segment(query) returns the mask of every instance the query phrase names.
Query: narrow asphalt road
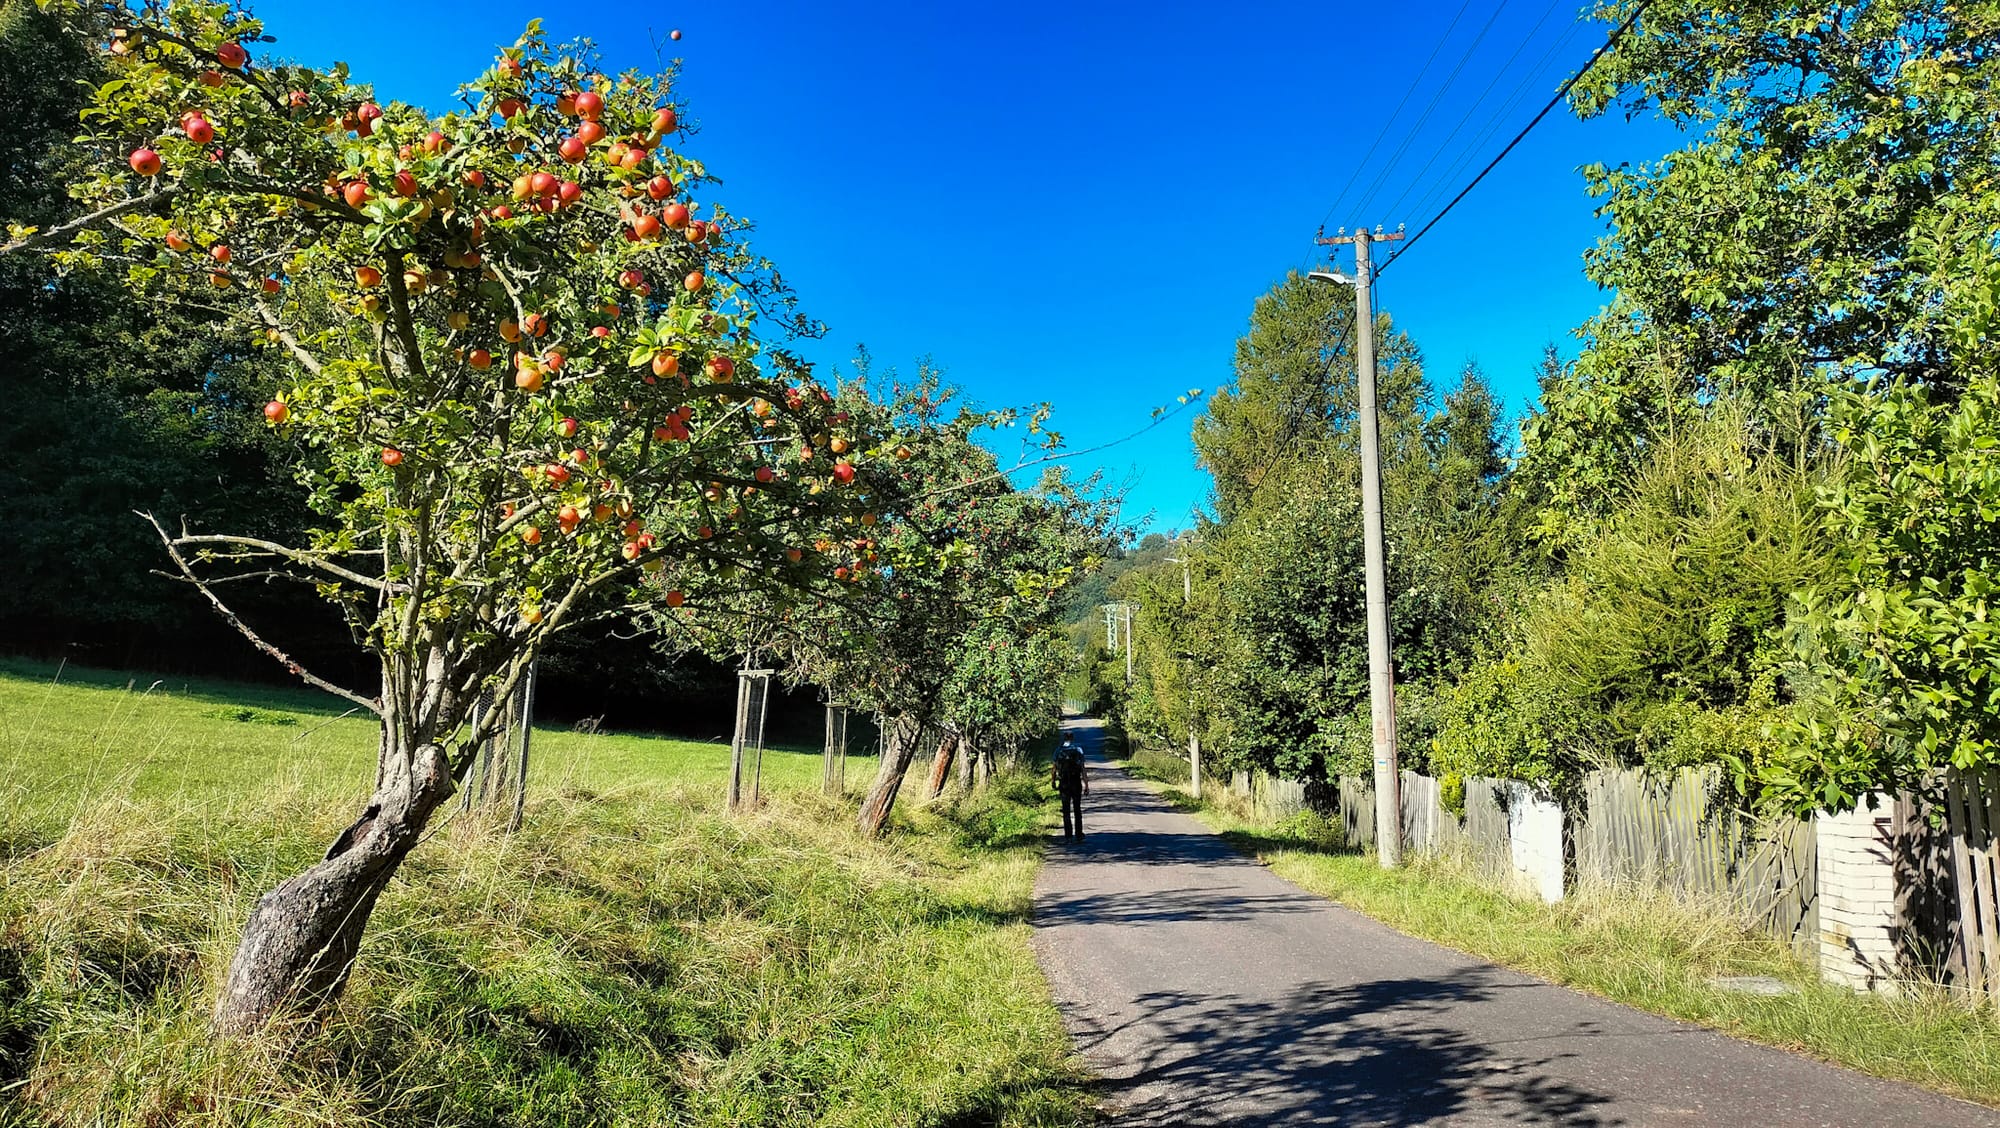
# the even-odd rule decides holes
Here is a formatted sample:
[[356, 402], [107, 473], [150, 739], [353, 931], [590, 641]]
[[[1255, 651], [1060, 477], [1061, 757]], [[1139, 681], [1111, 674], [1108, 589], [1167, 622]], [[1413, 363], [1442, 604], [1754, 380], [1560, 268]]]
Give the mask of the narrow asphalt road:
[[1094, 721], [1071, 725], [1092, 760], [1084, 842], [1054, 842], [1036, 888], [1035, 948], [1078, 1048], [1104, 1080], [1106, 1105], [1116, 1125], [1561, 1125], [1842, 1126], [2000, 1126], [2000, 1113], [1618, 1006], [1414, 939], [1282, 881], [1103, 760]]

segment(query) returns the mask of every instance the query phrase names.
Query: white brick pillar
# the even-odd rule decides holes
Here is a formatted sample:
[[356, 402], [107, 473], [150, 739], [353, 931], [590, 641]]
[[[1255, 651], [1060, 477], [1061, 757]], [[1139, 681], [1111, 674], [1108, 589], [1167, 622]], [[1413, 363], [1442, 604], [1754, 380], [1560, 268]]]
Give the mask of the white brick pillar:
[[1564, 896], [1563, 810], [1555, 802], [1535, 797], [1526, 785], [1512, 784], [1507, 811], [1510, 852], [1515, 885], [1549, 903], [1560, 902]]
[[1892, 826], [1893, 797], [1879, 793], [1864, 796], [1856, 809], [1837, 816], [1821, 812], [1815, 816], [1820, 968], [1824, 979], [1863, 990], [1894, 991], [1896, 958], [1893, 936], [1896, 921]]

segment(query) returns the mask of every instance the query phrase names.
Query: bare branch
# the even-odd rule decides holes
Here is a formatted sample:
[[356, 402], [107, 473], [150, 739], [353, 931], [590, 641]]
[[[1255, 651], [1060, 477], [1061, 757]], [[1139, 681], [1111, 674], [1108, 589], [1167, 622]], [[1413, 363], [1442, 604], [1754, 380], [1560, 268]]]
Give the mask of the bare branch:
[[216, 596], [209, 586], [195, 573], [177, 546], [175, 538], [166, 531], [151, 513], [134, 511], [155, 529], [170, 557], [186, 581], [195, 586], [224, 619], [258, 649], [275, 659], [290, 672], [308, 684], [345, 699], [380, 716], [383, 709], [378, 701], [369, 699], [319, 677], [306, 670], [288, 655], [259, 636]]
[[232, 535], [209, 534], [205, 535], [182, 535], [173, 541], [177, 546], [220, 544], [251, 548], [323, 571], [331, 575], [374, 590], [396, 592], [399, 588], [384, 581], [340, 566], [318, 555], [274, 542], [248, 537]]

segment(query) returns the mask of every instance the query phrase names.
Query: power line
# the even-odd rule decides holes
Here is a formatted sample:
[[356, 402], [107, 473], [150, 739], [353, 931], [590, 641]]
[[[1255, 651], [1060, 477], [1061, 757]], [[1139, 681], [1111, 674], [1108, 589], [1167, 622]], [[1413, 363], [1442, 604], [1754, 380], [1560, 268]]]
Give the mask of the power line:
[[1634, 25], [1651, 0], [1640, 0], [1623, 23], [1618, 26], [1578, 72], [1563, 83], [1554, 96], [1476, 176], [1435, 216], [1421, 228], [1375, 270], [1378, 274], [1384, 271], [1412, 247], [1479, 184], [1568, 94], [1571, 89], [1603, 58]]
[[1505, 123], [1512, 118], [1527, 96], [1551, 70], [1550, 64], [1567, 53], [1572, 41], [1585, 25], [1579, 19], [1568, 24], [1509, 94], [1500, 111], [1491, 117], [1472, 140], [1464, 146], [1452, 163], [1413, 204], [1411, 210], [1417, 214], [1429, 214], [1451, 191], [1450, 185], [1458, 183], [1468, 171], [1478, 152], [1486, 151], [1489, 143]]
[[1402, 193], [1386, 208], [1379, 210], [1385, 218], [1396, 219], [1404, 202], [1447, 151], [1471, 122], [1481, 106], [1490, 104], [1488, 100], [1495, 89], [1565, 0], [1553, 0], [1542, 16], [1495, 72], [1488, 84], [1469, 105], [1457, 124], [1439, 145], [1429, 160], [1408, 182]]
[[1402, 142], [1386, 162], [1359, 202], [1358, 212], [1369, 213], [1377, 192], [1389, 175], [1401, 161], [1403, 155], [1428, 122], [1442, 100], [1479, 47], [1505, 8], [1507, 0], [1501, 0], [1473, 40], [1462, 57], [1435, 93], [1422, 114], [1404, 137]]
[[1281, 456], [1289, 453], [1287, 449], [1299, 435], [1310, 401], [1326, 394], [1333, 366], [1346, 351], [1348, 338], [1355, 325], [1355, 319], [1352, 312], [1340, 329], [1339, 336], [1334, 342], [1329, 363], [1321, 368], [1318, 382], [1304, 403], [1288, 404], [1281, 435], [1271, 446], [1255, 481], [1251, 486], [1238, 511], [1248, 511], [1276, 468]]
[[[1431, 53], [1406, 89], [1396, 107], [1382, 123], [1380, 130], [1360, 161], [1354, 165], [1347, 182], [1340, 188], [1319, 224], [1322, 229], [1346, 199], [1349, 191], [1388, 135], [1390, 129], [1420, 85], [1470, 6], [1471, 0], [1464, 0], [1455, 16], [1435, 44]], [[1309, 256], [1318, 252], [1315, 245]]]

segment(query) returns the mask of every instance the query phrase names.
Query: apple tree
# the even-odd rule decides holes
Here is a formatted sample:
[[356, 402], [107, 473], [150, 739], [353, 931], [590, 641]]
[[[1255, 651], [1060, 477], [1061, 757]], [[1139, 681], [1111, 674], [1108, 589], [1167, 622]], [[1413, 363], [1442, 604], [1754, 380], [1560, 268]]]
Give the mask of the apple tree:
[[[1003, 469], [992, 452], [975, 440], [982, 431], [1023, 421], [1020, 412], [947, 409], [948, 395], [931, 374], [911, 388], [894, 389], [873, 403], [852, 383], [843, 389], [842, 408], [856, 430], [886, 437], [873, 448], [882, 471], [867, 485], [867, 510], [850, 526], [806, 545], [841, 585], [837, 594], [763, 612], [763, 643], [797, 679], [825, 685], [851, 705], [875, 710], [888, 719], [883, 758], [858, 816], [859, 827], [868, 836], [880, 835], [926, 734], [938, 736], [943, 764], [965, 737], [1005, 740], [1049, 721], [1055, 710], [1062, 647], [1043, 645], [1056, 636], [1061, 595], [1095, 563], [1091, 553], [1109, 521], [1108, 510], [1051, 473], [1032, 489], [1015, 488], [1009, 477], [1041, 458]], [[1054, 449], [1040, 411], [1028, 415], [1028, 430]]]
[[[227, 317], [285, 360], [286, 381], [252, 411], [305, 448], [317, 532], [291, 544], [153, 521], [174, 570], [260, 649], [302, 679], [380, 715], [380, 760], [373, 794], [320, 860], [257, 900], [213, 1013], [218, 1032], [250, 1033], [286, 1011], [311, 1012], [336, 996], [350, 972], [374, 903], [489, 734], [468, 725], [481, 692], [508, 693], [553, 634], [593, 617], [686, 602], [684, 592], [647, 579], [663, 569], [749, 578], [754, 585], [814, 584], [825, 571], [783, 549], [838, 527], [874, 477], [864, 452], [798, 461], [799, 437], [826, 432], [833, 398], [757, 328], [800, 324], [772, 268], [748, 251], [742, 223], [704, 199], [705, 169], [679, 149], [682, 122], [666, 74], [599, 74], [587, 49], [553, 48], [534, 24], [442, 114], [382, 101], [339, 66], [324, 71], [263, 58], [263, 25], [240, 8], [199, 0], [166, 0], [141, 6], [51, 5], [107, 51], [108, 76], [87, 102], [80, 141], [98, 170], [71, 186], [85, 214], [56, 228], [9, 230], [0, 250], [46, 252], [59, 267], [121, 268], [137, 294]], [[339, 686], [304, 669], [229, 609], [225, 581], [253, 576], [298, 579], [340, 607], [382, 673], [375, 692]]]

